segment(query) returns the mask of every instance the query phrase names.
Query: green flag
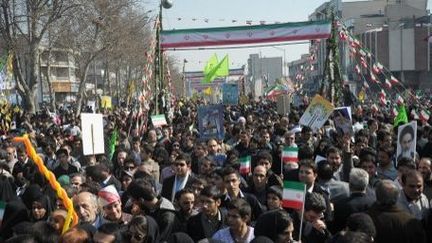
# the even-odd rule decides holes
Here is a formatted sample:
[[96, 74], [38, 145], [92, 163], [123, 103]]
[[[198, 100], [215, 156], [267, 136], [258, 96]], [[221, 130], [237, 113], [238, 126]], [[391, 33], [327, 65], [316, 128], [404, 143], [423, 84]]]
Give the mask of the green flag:
[[114, 156], [115, 149], [119, 134], [117, 129], [115, 129], [112, 133], [109, 142], [109, 148], [108, 159], [111, 160], [112, 160], [113, 154]]
[[229, 59], [227, 54], [222, 60], [219, 67], [216, 72], [216, 76], [219, 77], [225, 77], [229, 75]]
[[408, 118], [407, 113], [405, 107], [406, 106], [399, 106], [398, 114], [395, 118], [394, 121], [394, 127], [398, 126], [400, 123], [405, 124], [403, 123], [408, 123]]
[[228, 76], [229, 72], [229, 60], [228, 55], [226, 55], [221, 62], [220, 62], [207, 74], [205, 76], [202, 82], [203, 83], [209, 83], [213, 81], [216, 77], [221, 77]]
[[218, 59], [216, 54], [212, 54], [214, 55], [210, 57], [210, 58], [206, 64], [206, 66], [204, 68], [204, 75], [208, 75], [214, 67], [216, 67], [218, 63]]

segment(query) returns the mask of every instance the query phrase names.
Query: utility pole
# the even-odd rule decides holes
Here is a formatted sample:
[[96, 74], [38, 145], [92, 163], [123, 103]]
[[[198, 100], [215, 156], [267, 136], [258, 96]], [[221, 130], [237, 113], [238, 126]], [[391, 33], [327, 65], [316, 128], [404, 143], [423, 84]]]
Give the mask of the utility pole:
[[155, 75], [154, 98], [154, 114], [157, 114], [163, 110], [159, 111], [158, 98], [159, 100], [159, 94], [163, 94], [164, 80], [164, 75], [163, 52], [161, 48], [160, 37], [161, 32], [163, 29], [162, 19], [163, 8], [168, 9], [172, 7], [172, 0], [161, 0], [160, 2], [159, 9], [158, 22], [156, 26], [156, 39], [155, 62]]

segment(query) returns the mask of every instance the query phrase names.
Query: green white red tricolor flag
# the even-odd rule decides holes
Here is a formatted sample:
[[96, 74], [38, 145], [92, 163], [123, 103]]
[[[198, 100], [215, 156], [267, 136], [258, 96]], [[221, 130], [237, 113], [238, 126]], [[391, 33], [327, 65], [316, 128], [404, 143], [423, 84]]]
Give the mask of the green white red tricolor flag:
[[289, 163], [297, 163], [298, 161], [298, 147], [284, 147], [282, 151], [282, 155], [281, 157], [284, 164]]
[[245, 26], [211, 28], [191, 29], [165, 30], [161, 31], [161, 46], [163, 49], [172, 48], [181, 48], [205, 46], [235, 45], [280, 42], [321, 39], [330, 38], [331, 24], [329, 21], [309, 21], [307, 22], [281, 23], [280, 24]]
[[284, 181], [283, 196], [283, 204], [282, 204], [284, 208], [291, 208], [299, 210], [303, 208], [303, 206], [305, 199], [306, 186], [304, 183], [291, 181]]
[[167, 120], [166, 122], [165, 115], [163, 114], [159, 114], [161, 115], [157, 115], [151, 116], [152, 123], [154, 127], [158, 127], [162, 126], [167, 125]]
[[240, 173], [243, 174], [247, 174], [251, 172], [251, 156], [245, 156], [247, 157], [243, 157], [239, 159], [240, 163]]

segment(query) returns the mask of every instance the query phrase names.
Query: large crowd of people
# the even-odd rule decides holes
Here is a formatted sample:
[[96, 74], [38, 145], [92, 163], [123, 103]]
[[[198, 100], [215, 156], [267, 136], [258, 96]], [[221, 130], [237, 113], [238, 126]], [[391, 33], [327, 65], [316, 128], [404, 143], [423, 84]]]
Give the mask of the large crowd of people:
[[[418, 121], [415, 156], [396, 156], [397, 128], [393, 126], [393, 118], [388, 110], [381, 109], [375, 110], [366, 105], [353, 107], [352, 118], [353, 134], [347, 134], [337, 130], [331, 117], [318, 131], [298, 124], [307, 104], [292, 106], [288, 114], [278, 114], [275, 103], [267, 100], [251, 101], [246, 105], [224, 106], [224, 139], [200, 139], [197, 110], [204, 100], [179, 100], [175, 105], [166, 125], [154, 128], [151, 122], [136, 122], [143, 117], [133, 115], [125, 108], [118, 108], [113, 111], [103, 111], [105, 144], [109, 145], [113, 132], [118, 133], [113, 154], [106, 145], [105, 154], [83, 155], [80, 121], [68, 108], [59, 108], [54, 119], [47, 111], [33, 115], [17, 113], [14, 118], [14, 127], [3, 133], [0, 151], [0, 205], [4, 205], [0, 226], [0, 242], [63, 242], [67, 243], [90, 242], [100, 243], [117, 242], [222, 242], [226, 243], [269, 242], [296, 242], [309, 243], [342, 242], [414, 243], [432, 242], [432, 213], [430, 206], [432, 195], [432, 131], [429, 121]], [[67, 212], [66, 207], [26, 152], [22, 144], [13, 142], [12, 137], [27, 134], [46, 167], [53, 172], [57, 180], [72, 200], [74, 209], [80, 220], [63, 232]], [[306, 192], [301, 210], [284, 207], [284, 181], [296, 181], [306, 184]], [[298, 162], [281, 163], [282, 149], [289, 147], [298, 147]], [[251, 157], [250, 170], [241, 174], [239, 158]]]

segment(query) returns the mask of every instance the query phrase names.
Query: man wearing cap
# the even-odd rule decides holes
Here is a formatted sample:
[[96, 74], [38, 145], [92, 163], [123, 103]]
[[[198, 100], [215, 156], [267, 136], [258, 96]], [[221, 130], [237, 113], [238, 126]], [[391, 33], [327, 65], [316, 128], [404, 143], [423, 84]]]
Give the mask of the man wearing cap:
[[122, 205], [120, 196], [114, 185], [110, 185], [103, 188], [98, 192], [99, 199], [99, 203], [103, 210], [103, 222], [106, 223], [108, 222], [117, 223], [120, 225], [127, 225], [130, 221], [133, 216], [129, 214], [122, 211]]

